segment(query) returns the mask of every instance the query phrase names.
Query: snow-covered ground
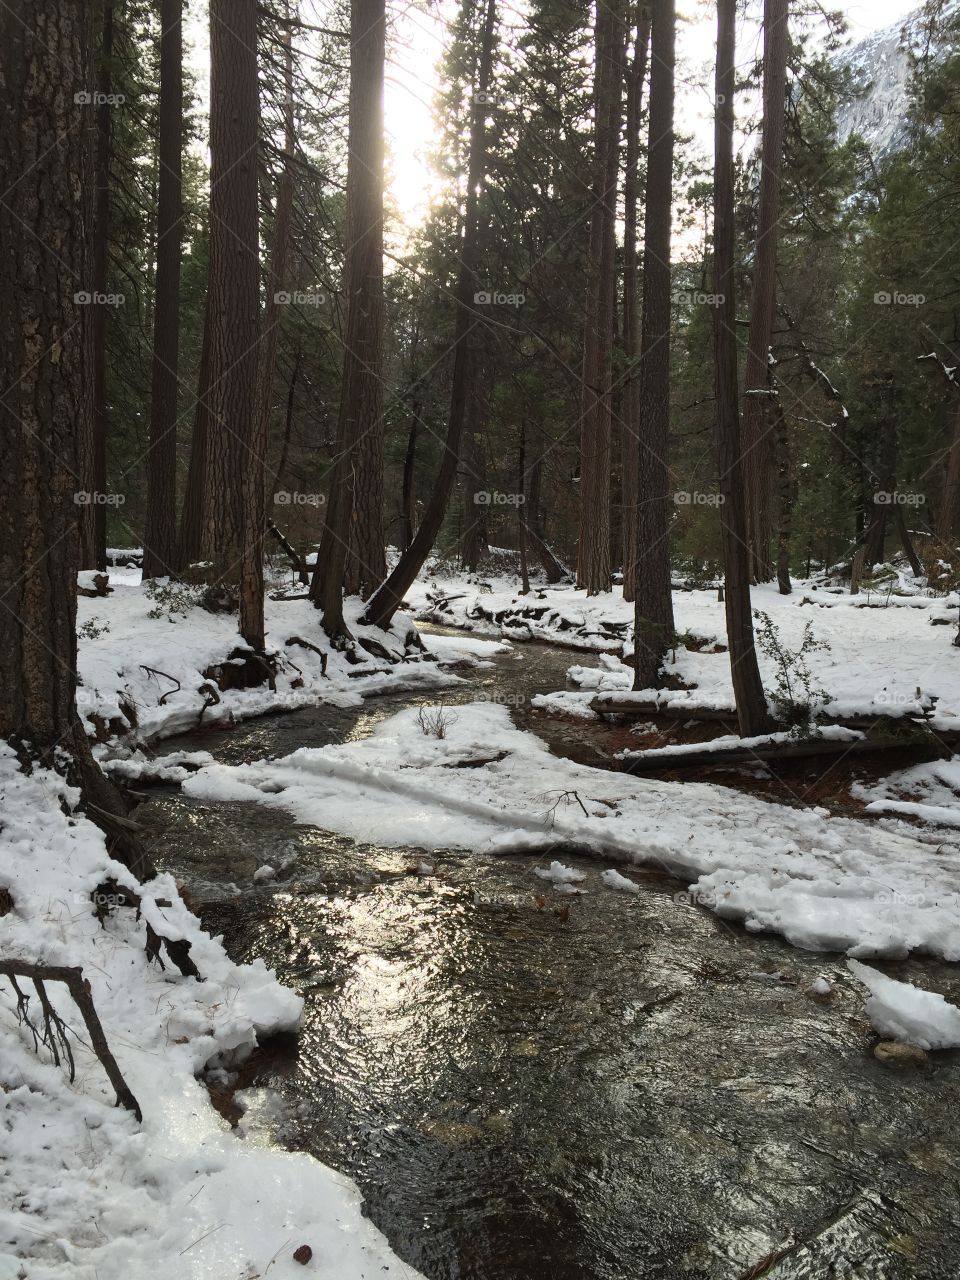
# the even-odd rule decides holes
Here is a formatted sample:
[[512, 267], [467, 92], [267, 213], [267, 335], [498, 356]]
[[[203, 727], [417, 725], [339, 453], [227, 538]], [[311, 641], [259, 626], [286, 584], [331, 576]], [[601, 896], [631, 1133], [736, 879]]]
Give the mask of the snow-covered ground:
[[[353, 1184], [308, 1158], [247, 1144], [212, 1111], [198, 1073], [212, 1066], [226, 1070], [264, 1034], [297, 1026], [301, 1001], [261, 965], [237, 966], [200, 929], [168, 875], [140, 887], [107, 855], [102, 834], [74, 810], [77, 797], [51, 772], [20, 773], [9, 749], [0, 747], [3, 858], [0, 880], [14, 904], [0, 919], [0, 953], [32, 961], [82, 966], [121, 1070], [144, 1110], [143, 1124], [116, 1107], [99, 1061], [78, 1042], [76, 1081], [35, 1055], [30, 1031], [18, 1025], [10, 985], [0, 979], [0, 1229], [0, 1278], [108, 1280], [159, 1273], [188, 1277], [302, 1274], [293, 1250], [309, 1245], [318, 1273], [343, 1280], [412, 1274], [365, 1219]], [[648, 781], [555, 758], [538, 738], [515, 727], [505, 706], [477, 704], [401, 713], [380, 724], [369, 739], [229, 769], [200, 750], [162, 761], [161, 776], [196, 796], [280, 806], [304, 821], [380, 845], [530, 854], [537, 859], [543, 893], [640, 892], [632, 866], [667, 868], [703, 906], [756, 930], [776, 931], [797, 945], [863, 957], [904, 955], [915, 949], [960, 960], [960, 847], [902, 823], [904, 816], [960, 827], [960, 778], [955, 761], [902, 771], [863, 791], [871, 807], [891, 815], [875, 824], [830, 818], [824, 810], [781, 807], [719, 786]], [[328, 646], [309, 601], [267, 601], [268, 643], [278, 655], [277, 689], [223, 690], [218, 704], [204, 709], [208, 668], [226, 662], [238, 641], [235, 616], [209, 613], [184, 595], [150, 596], [135, 569], [114, 568], [110, 596], [80, 598], [79, 707], [106, 767], [123, 779], [158, 771], [137, 748], [164, 734], [323, 701], [353, 705], [369, 694], [402, 689], [439, 690], [458, 682], [448, 664], [483, 664], [514, 641], [551, 640], [591, 654], [570, 668], [574, 687], [542, 698], [546, 707], [587, 716], [595, 692], [625, 690], [632, 609], [617, 592], [590, 600], [571, 587], [543, 588], [521, 598], [508, 580], [426, 576], [407, 597], [414, 613], [429, 611], [438, 591], [463, 596], [432, 616], [463, 629], [456, 638], [429, 636], [430, 661], [406, 644], [410, 618], [400, 615], [386, 644], [401, 661], [391, 664], [358, 647], [354, 664]], [[799, 645], [807, 620], [826, 647], [810, 653], [812, 676], [845, 714], [895, 710], [907, 714], [936, 699], [936, 723], [954, 726], [960, 713], [960, 652], [951, 645], [957, 600], [911, 595], [846, 597], [806, 584], [788, 599], [764, 587], [754, 594], [789, 649]], [[671, 706], [733, 707], [722, 607], [711, 590], [676, 592], [677, 628], [688, 637], [669, 659]], [[935, 1044], [954, 1031], [955, 1014], [871, 982], [878, 1024]], [[188, 938], [203, 984], [148, 963], [143, 950], [147, 920], [173, 938]], [[90, 894], [109, 877], [141, 894], [143, 915], [121, 906], [99, 923]], [[597, 874], [572, 871], [561, 859], [570, 848], [596, 856]], [[78, 1021], [70, 999], [55, 983], [50, 992], [69, 1023]], [[774, 666], [762, 659], [763, 678], [772, 687]]]
[[[571, 848], [592, 853], [602, 862], [661, 866], [683, 880], [696, 900], [724, 917], [743, 921], [749, 929], [774, 931], [805, 948], [845, 951], [854, 956], [901, 956], [918, 949], [952, 960], [960, 960], [960, 854], [861, 822], [829, 817], [823, 809], [785, 807], [714, 785], [654, 781], [601, 771], [553, 756], [539, 738], [514, 726], [506, 708], [485, 702], [424, 712], [409, 708], [380, 724], [369, 739], [321, 749], [302, 749], [284, 758], [235, 767], [208, 765], [183, 782], [187, 794], [221, 801], [248, 800], [282, 808], [300, 820], [378, 845], [530, 854], [543, 859]], [[548, 878], [564, 884], [562, 868], [546, 868]]]
[[356, 625], [360, 601], [347, 601], [347, 611], [355, 636], [375, 639], [403, 659], [393, 665], [357, 646], [353, 662], [330, 646], [320, 624], [320, 615], [308, 600], [266, 600], [267, 644], [279, 661], [275, 687], [223, 690], [218, 705], [207, 706], [209, 681], [203, 672], [226, 661], [240, 642], [235, 614], [209, 612], [182, 594], [183, 604], [159, 601], [141, 585], [139, 569], [111, 569], [111, 594], [104, 597], [81, 597], [78, 604], [79, 709], [91, 735], [138, 744], [212, 723], [222, 724], [270, 711], [289, 710], [324, 702], [342, 706], [358, 704], [364, 697], [411, 688], [438, 689], [458, 682], [458, 676], [440, 669], [440, 663], [481, 660], [505, 647], [502, 642], [438, 639], [426, 660], [418, 651], [405, 652], [405, 638], [412, 625], [409, 616], [398, 613], [390, 635]]
[[[767, 614], [786, 649], [799, 649], [807, 622], [823, 648], [812, 650], [807, 658], [814, 686], [829, 693], [832, 715], [908, 714], [936, 698], [935, 723], [960, 728], [960, 650], [952, 645], [958, 622], [957, 596], [889, 595], [875, 591], [855, 595], [833, 594], [812, 584], [798, 583], [792, 595], [783, 597], [772, 584], [753, 588], [753, 609]], [[583, 689], [540, 702], [562, 712], [589, 714], [588, 705], [597, 692], [629, 691], [633, 674], [619, 659], [629, 646], [634, 610], [618, 590], [592, 598], [570, 586], [538, 587], [528, 596], [518, 594], [516, 581], [487, 577], [488, 590], [473, 578], [421, 579], [407, 597], [414, 611], [484, 635], [501, 635], [515, 641], [536, 639], [602, 654], [600, 666], [572, 666], [571, 679]], [[697, 707], [733, 710], [734, 704], [725, 634], [724, 606], [714, 590], [674, 591], [676, 631], [686, 640], [668, 655], [665, 670], [675, 689], [647, 692], [672, 711]], [[776, 662], [760, 651], [761, 674], [768, 692], [776, 686]], [[431, 610], [431, 599], [441, 594], [458, 597], [444, 610]], [[532, 609], [541, 613], [536, 619], [523, 614]]]
[[[311, 1247], [315, 1273], [343, 1280], [416, 1275], [393, 1255], [380, 1233], [362, 1216], [360, 1195], [351, 1182], [309, 1158], [243, 1143], [216, 1114], [196, 1076], [206, 1066], [228, 1067], [264, 1034], [298, 1026], [302, 1001], [260, 963], [235, 965], [188, 911], [169, 875], [139, 887], [123, 867], [108, 857], [101, 832], [73, 810], [78, 797], [56, 774], [40, 769], [25, 777], [9, 747], [0, 744], [0, 791], [3, 795], [1, 885], [13, 898], [13, 908], [0, 917], [0, 953], [6, 959], [82, 967], [112, 1050], [144, 1116], [140, 1125], [129, 1111], [117, 1109], [102, 1067], [81, 1037], [73, 1042], [77, 1080], [35, 1054], [31, 1033], [17, 1022], [11, 986], [0, 978], [0, 1276], [47, 1280], [140, 1280], [145, 1277], [289, 1277], [305, 1273], [292, 1254], [303, 1245]], [[149, 963], [144, 952], [146, 921], [173, 939], [188, 939], [203, 983]], [[100, 925], [90, 895], [108, 878], [142, 895], [143, 916], [120, 906]], [[47, 991], [71, 1028], [83, 1025], [62, 985], [48, 983]]]

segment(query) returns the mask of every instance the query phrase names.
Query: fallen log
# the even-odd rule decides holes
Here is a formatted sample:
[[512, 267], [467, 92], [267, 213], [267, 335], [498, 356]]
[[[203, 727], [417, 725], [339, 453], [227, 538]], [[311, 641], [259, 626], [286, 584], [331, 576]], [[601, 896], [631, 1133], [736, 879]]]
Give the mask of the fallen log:
[[830, 756], [858, 755], [894, 749], [913, 752], [929, 759], [947, 758], [951, 751], [942, 737], [926, 736], [919, 738], [853, 736], [849, 737], [811, 738], [743, 745], [739, 741], [718, 747], [707, 744], [652, 749], [628, 754], [623, 757], [624, 770], [633, 775], [679, 769], [724, 767]]
[[599, 695], [589, 703], [591, 710], [603, 715], [627, 717], [631, 718], [646, 715], [672, 716], [678, 719], [691, 719], [735, 723], [738, 715], [734, 709], [729, 710], [701, 707], [685, 708], [646, 699], [631, 699], [629, 695]]
[[[629, 694], [597, 695], [590, 703], [590, 709], [604, 716], [626, 718], [645, 716], [669, 717], [679, 721], [717, 722], [735, 724], [737, 720], [736, 710], [732, 709], [691, 706], [667, 702], [663, 703], [646, 699], [633, 700]], [[923, 726], [927, 717], [934, 708], [930, 706], [918, 711], [902, 712], [882, 711], [844, 715], [831, 715], [829, 707], [816, 717], [816, 723], [866, 732], [881, 726], [888, 729]]]
[[288, 558], [302, 585], [309, 586], [309, 578], [304, 560], [275, 523], [271, 520], [267, 524], [267, 531], [272, 535]]
[[295, 645], [314, 652], [321, 658], [321, 677], [327, 677], [328, 654], [313, 643], [306, 640], [298, 636], [291, 636], [284, 642], [287, 647]]

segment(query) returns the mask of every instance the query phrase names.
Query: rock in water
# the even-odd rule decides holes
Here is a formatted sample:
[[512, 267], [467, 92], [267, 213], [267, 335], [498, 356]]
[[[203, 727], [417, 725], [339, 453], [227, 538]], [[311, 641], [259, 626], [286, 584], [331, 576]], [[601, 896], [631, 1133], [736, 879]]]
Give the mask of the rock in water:
[[900, 1043], [896, 1041], [881, 1041], [874, 1047], [874, 1055], [878, 1060], [886, 1065], [896, 1067], [924, 1067], [929, 1060], [927, 1052], [915, 1045]]

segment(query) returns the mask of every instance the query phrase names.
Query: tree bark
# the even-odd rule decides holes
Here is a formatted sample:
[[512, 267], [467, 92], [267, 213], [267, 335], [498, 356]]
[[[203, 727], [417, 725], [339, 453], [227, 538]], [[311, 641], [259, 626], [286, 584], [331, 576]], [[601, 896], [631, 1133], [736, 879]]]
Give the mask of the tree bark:
[[777, 445], [778, 459], [777, 549], [777, 576], [779, 593], [784, 595], [791, 594], [790, 557], [793, 512], [797, 490], [793, 471], [790, 440], [781, 399], [778, 392], [772, 406], [774, 436]]
[[671, 235], [674, 136], [673, 129], [676, 21], [674, 0], [652, 0], [651, 67], [647, 185], [645, 202], [640, 413], [642, 432], [639, 442], [637, 564], [634, 627], [635, 688], [655, 687], [659, 683], [661, 659], [674, 634], [669, 551], [670, 502], [667, 461], [670, 412]]
[[622, 547], [623, 596], [626, 601], [635, 600], [638, 511], [637, 499], [640, 422], [640, 384], [637, 365], [639, 350], [639, 271], [637, 233], [639, 182], [640, 127], [643, 86], [646, 70], [650, 31], [650, 12], [647, 3], [641, 3], [638, 8], [634, 53], [627, 82], [626, 117], [626, 145], [624, 191], [623, 306], [622, 338], [626, 369], [622, 398], [621, 469]]
[[76, 607], [79, 549], [80, 443], [89, 436], [92, 399], [83, 393], [92, 380], [91, 351], [85, 316], [92, 308], [75, 303], [76, 282], [90, 278], [90, 225], [76, 191], [88, 190], [94, 150], [89, 108], [76, 100], [91, 90], [92, 6], [79, 0], [12, 0], [0, 8], [0, 112], [6, 124], [0, 132], [0, 173], [20, 176], [0, 201], [0, 291], [0, 424], [4, 443], [0, 487], [0, 736], [12, 742], [24, 760], [33, 755], [80, 787], [83, 807], [109, 834], [108, 849], [143, 877], [153, 869], [125, 826], [127, 812], [119, 794], [94, 761], [76, 709]]
[[267, 524], [265, 505], [265, 474], [281, 308], [281, 293], [285, 279], [294, 191], [293, 170], [294, 147], [293, 80], [292, 50], [289, 27], [285, 27], [281, 36], [284, 47], [284, 112], [285, 132], [284, 165], [278, 188], [274, 217], [273, 238], [267, 282], [266, 307], [260, 334], [255, 404], [250, 445], [251, 462], [244, 469], [243, 506], [243, 537], [239, 629], [246, 644], [257, 653], [265, 651], [264, 590], [264, 540]]
[[757, 234], [745, 376], [744, 433], [751, 570], [754, 581], [768, 581], [772, 575], [771, 549], [771, 500], [773, 464], [768, 403], [764, 397], [749, 394], [769, 388], [768, 361], [775, 311], [777, 243], [785, 120], [786, 71], [789, 9], [788, 0], [764, 0], [763, 116]]
[[111, 68], [114, 28], [113, 0], [105, 0], [97, 11], [100, 38], [96, 84], [99, 100], [83, 109], [94, 113], [96, 134], [92, 212], [92, 251], [89, 258], [89, 283], [85, 285], [94, 299], [89, 307], [90, 379], [83, 393], [92, 400], [92, 412], [86, 416], [87, 425], [79, 442], [80, 466], [84, 490], [101, 498], [80, 507], [80, 568], [102, 570], [106, 569], [106, 507], [104, 503], [106, 484], [106, 304], [99, 300], [107, 291], [111, 134]]
[[161, 16], [158, 154], [158, 202], [151, 403], [150, 448], [148, 459], [143, 571], [144, 579], [175, 573], [177, 557], [176, 494], [180, 266], [182, 241], [182, 198], [181, 161], [183, 129], [182, 51], [182, 0], [161, 0]]
[[960, 528], [960, 401], [955, 412], [952, 442], [949, 451], [941, 505], [937, 526], [937, 538], [943, 544], [948, 546], [954, 541]]
[[616, 287], [615, 260], [616, 195], [619, 164], [618, 144], [621, 107], [623, 20], [621, 0], [596, 6], [594, 93], [594, 167], [590, 224], [589, 267], [585, 312], [581, 412], [580, 477], [580, 529], [578, 553], [578, 583], [590, 596], [610, 589], [611, 580], [610, 513], [611, 455], [611, 365]]
[[482, 431], [485, 407], [480, 395], [474, 395], [469, 401], [466, 412], [467, 418], [465, 431], [463, 481], [463, 528], [461, 536], [461, 562], [463, 569], [469, 572], [477, 572], [482, 558], [489, 551], [488, 536], [488, 517], [490, 509], [483, 496], [488, 490], [486, 455], [486, 444]]
[[[940, 510], [935, 533], [937, 540], [945, 547], [949, 547], [960, 529], [960, 400], [956, 400], [952, 440], [947, 455], [947, 463]], [[955, 396], [960, 395], [960, 383], [955, 366], [949, 366], [933, 352], [918, 357], [919, 362], [936, 366], [942, 375], [950, 392]]]
[[733, 138], [734, 121], [736, 0], [718, 0], [715, 121], [714, 246], [715, 293], [720, 300], [714, 307], [716, 433], [721, 495], [720, 516], [724, 574], [724, 600], [732, 682], [741, 737], [755, 736], [768, 730], [769, 718], [756, 655], [751, 608], [742, 451], [740, 433], [737, 366]]
[[[202, 556], [212, 564], [212, 577], [234, 582], [239, 581], [244, 535], [244, 473], [256, 469], [262, 478], [265, 460], [251, 448], [257, 369], [257, 332], [259, 316], [259, 224], [257, 160], [259, 102], [256, 47], [257, 31], [256, 0], [210, 0], [210, 232], [208, 297], [209, 351], [209, 417], [207, 425], [204, 510], [202, 528]], [[262, 536], [262, 528], [250, 532]]]
[[[351, 7], [351, 44], [345, 281], [347, 305], [341, 399], [338, 424], [337, 459], [332, 479], [328, 514], [311, 592], [323, 604], [323, 628], [332, 641], [342, 644], [351, 638], [343, 613], [343, 589], [354, 592], [384, 575], [382, 523], [383, 359], [383, 87], [385, 47], [385, 0], [353, 0]], [[367, 562], [373, 548], [374, 563]]]
[[474, 292], [481, 287], [479, 252], [479, 192], [485, 180], [486, 158], [485, 131], [485, 102], [491, 81], [497, 0], [487, 0], [477, 86], [473, 97], [463, 235], [455, 302], [457, 307], [453, 347], [454, 355], [448, 428], [441, 464], [432, 492], [413, 542], [367, 606], [364, 620], [385, 630], [429, 555], [443, 522], [457, 473], [472, 361], [472, 351], [469, 335], [477, 321], [473, 301]]
[[412, 543], [416, 528], [416, 508], [415, 473], [416, 447], [421, 406], [415, 399], [411, 404], [407, 443], [404, 458], [402, 482], [402, 533], [401, 552], [406, 551]]
[[208, 289], [198, 375], [198, 393], [195, 405], [189, 464], [180, 522], [177, 558], [178, 571], [200, 559], [202, 551], [206, 486], [207, 454], [210, 414], [210, 297]]
[[518, 481], [516, 495], [517, 499], [518, 541], [519, 563], [521, 578], [521, 594], [526, 595], [530, 594], [530, 586], [527, 551], [525, 491], [526, 463], [526, 423], [521, 421], [517, 471]]

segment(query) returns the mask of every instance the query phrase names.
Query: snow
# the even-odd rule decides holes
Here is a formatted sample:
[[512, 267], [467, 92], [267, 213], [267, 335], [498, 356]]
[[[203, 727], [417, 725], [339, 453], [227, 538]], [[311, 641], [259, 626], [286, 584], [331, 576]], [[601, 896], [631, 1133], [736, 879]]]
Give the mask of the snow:
[[[438, 590], [434, 579], [416, 583], [407, 596], [416, 614], [481, 635], [510, 637], [524, 609], [542, 611], [539, 619], [522, 618], [533, 638], [594, 654], [598, 665], [572, 664], [567, 677], [574, 688], [538, 695], [530, 701], [537, 708], [587, 719], [595, 716], [589, 705], [598, 692], [611, 697], [622, 694], [657, 702], [664, 712], [679, 715], [701, 709], [734, 712], [734, 701], [726, 643], [724, 607], [713, 590], [674, 590], [676, 632], [693, 638], [698, 648], [678, 647], [670, 652], [664, 665], [670, 688], [632, 692], [632, 669], [621, 660], [629, 651], [634, 605], [623, 600], [620, 588], [592, 598], [568, 585], [538, 587], [530, 596], [520, 596], [510, 578], [490, 576], [487, 589], [460, 575], [448, 579], [449, 594], [461, 597], [439, 612], [429, 597]], [[927, 594], [903, 571], [894, 584], [900, 594], [867, 590], [856, 595], [834, 594], [813, 582], [796, 582], [793, 594], [783, 597], [772, 583], [752, 588], [753, 607], [769, 615], [787, 649], [799, 649], [806, 623], [812, 620], [814, 637], [827, 646], [808, 655], [813, 686], [829, 693], [831, 717], [928, 715], [933, 727], [960, 728], [960, 650], [951, 645], [949, 628], [929, 625], [933, 619], [956, 618], [957, 595], [938, 597]], [[759, 653], [760, 674], [768, 691], [776, 687], [777, 671], [773, 660]], [[479, 609], [501, 621], [478, 615]], [[865, 637], [873, 648], [865, 652]]]
[[[440, 663], [480, 663], [509, 647], [502, 641], [438, 637], [430, 655], [404, 651], [404, 641], [413, 624], [407, 614], [398, 614], [389, 635], [357, 624], [364, 604], [357, 598], [346, 601], [345, 614], [355, 636], [379, 640], [404, 660], [391, 666], [357, 645], [355, 664], [330, 646], [319, 623], [320, 616], [309, 600], [265, 600], [268, 646], [277, 654], [279, 666], [275, 691], [267, 687], [220, 691], [220, 704], [205, 709], [204, 670], [224, 662], [240, 642], [234, 614], [208, 612], [197, 604], [186, 606], [186, 614], [160, 606], [139, 581], [139, 570], [110, 570], [111, 595], [103, 597], [80, 597], [78, 604], [78, 669], [81, 681], [76, 700], [90, 737], [134, 740], [140, 744], [212, 723], [223, 724], [271, 711], [290, 710], [325, 702], [340, 706], [357, 705], [367, 696], [412, 688], [439, 689], [461, 683], [457, 676], [440, 668]], [[295, 638], [305, 640], [326, 656], [325, 676], [320, 653], [290, 641]]]
[[586, 879], [586, 873], [577, 870], [554, 860], [548, 868], [535, 868], [535, 874], [540, 878], [551, 881], [559, 885], [576, 883]]
[[871, 785], [855, 784], [850, 788], [853, 795], [868, 802], [866, 806], [867, 813], [891, 813], [914, 817], [931, 826], [960, 829], [960, 759], [954, 757], [949, 760], [926, 763], [898, 771]]
[[814, 995], [823, 996], [831, 994], [833, 990], [831, 983], [824, 976], [820, 976], [810, 984], [809, 992]]
[[[297, 1028], [303, 1002], [261, 963], [235, 965], [217, 940], [205, 936], [167, 874], [141, 886], [107, 854], [103, 834], [75, 810], [79, 795], [54, 772], [40, 768], [25, 776], [9, 746], [0, 743], [0, 791], [3, 795], [1, 885], [12, 893], [14, 908], [0, 918], [0, 952], [6, 958], [81, 967], [121, 1071], [143, 1110], [143, 1124], [116, 1106], [102, 1067], [81, 1039], [74, 1042], [76, 1080], [34, 1053], [31, 1035], [17, 1024], [10, 985], [0, 982], [0, 1277], [28, 1276], [33, 1280], [120, 1280], [164, 1274], [187, 1280], [269, 1274], [279, 1280], [303, 1274], [291, 1253], [304, 1242], [313, 1248], [315, 1273], [350, 1280], [414, 1273], [397, 1261], [379, 1232], [362, 1216], [361, 1197], [351, 1182], [306, 1156], [245, 1145], [215, 1113], [196, 1074], [209, 1064], [229, 1068], [267, 1033]], [[204, 983], [149, 964], [144, 953], [145, 921], [120, 906], [101, 925], [92, 911], [91, 893], [108, 878], [142, 895], [143, 914], [172, 938], [187, 938]], [[48, 993], [71, 1027], [80, 1019], [62, 985], [50, 983]]]
[[849, 969], [872, 993], [864, 1006], [873, 1027], [880, 1035], [927, 1050], [960, 1048], [960, 1009], [946, 1001], [942, 995], [924, 990], [909, 983], [897, 981], [856, 960], [848, 960]]
[[619, 891], [634, 894], [639, 894], [639, 885], [614, 869], [607, 869], [602, 874], [602, 881], [609, 887]]
[[[875, 158], [883, 158], [904, 147], [909, 139], [907, 115], [910, 96], [910, 80], [913, 69], [910, 52], [917, 55], [927, 51], [926, 8], [920, 6], [888, 26], [873, 32], [837, 56], [834, 61], [837, 66], [860, 73], [863, 91], [851, 100], [840, 104], [837, 114], [837, 141], [843, 144], [854, 132], [862, 136]], [[951, 45], [934, 43], [930, 53], [934, 61], [940, 61]], [[950, 0], [939, 14], [942, 21], [956, 12], [955, 0]]]
[[470, 849], [486, 853], [547, 855], [572, 850], [619, 863], [660, 866], [689, 885], [696, 901], [725, 918], [741, 921], [750, 929], [772, 931], [807, 949], [843, 951], [856, 956], [902, 956], [919, 949], [953, 960], [960, 959], [960, 850], [933, 848], [921, 840], [848, 819], [830, 818], [823, 809], [780, 806], [719, 786], [691, 782], [671, 783], [597, 770], [552, 756], [542, 740], [514, 726], [506, 708], [489, 702], [457, 706], [457, 717], [442, 740], [422, 734], [415, 709], [407, 709], [378, 724], [366, 740], [316, 749], [302, 749], [283, 758], [233, 767], [218, 764], [205, 767], [182, 783], [185, 793], [214, 800], [253, 800], [283, 809], [300, 821], [384, 847], [411, 846], [427, 850]]

